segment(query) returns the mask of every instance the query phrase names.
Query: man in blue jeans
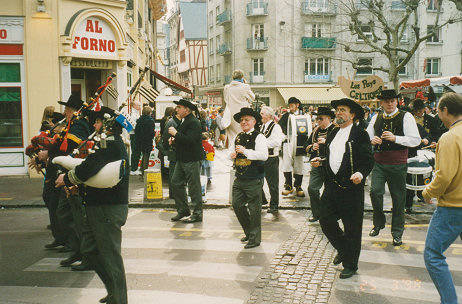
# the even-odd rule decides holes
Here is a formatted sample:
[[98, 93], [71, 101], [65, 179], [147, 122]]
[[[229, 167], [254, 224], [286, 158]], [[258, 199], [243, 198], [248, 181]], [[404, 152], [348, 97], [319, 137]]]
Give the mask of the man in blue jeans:
[[450, 271], [446, 262], [446, 258], [442, 253], [462, 234], [462, 189], [461, 185], [462, 181], [462, 96], [454, 93], [446, 93], [440, 100], [438, 107], [438, 116], [449, 131], [441, 136], [438, 142], [436, 150], [435, 177], [422, 193], [426, 202], [430, 203], [431, 198], [437, 198], [437, 208], [431, 220], [428, 230], [425, 244], [424, 257], [426, 267], [441, 297], [441, 303], [448, 304], [458, 304], [456, 292]]

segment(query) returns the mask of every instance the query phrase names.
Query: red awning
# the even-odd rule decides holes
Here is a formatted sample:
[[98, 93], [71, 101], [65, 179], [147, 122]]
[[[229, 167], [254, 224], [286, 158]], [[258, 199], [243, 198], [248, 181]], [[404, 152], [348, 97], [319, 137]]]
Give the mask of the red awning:
[[410, 88], [423, 87], [430, 86], [430, 79], [424, 79], [422, 80], [416, 80], [401, 82], [400, 87], [401, 88], [406, 88], [404, 89]]
[[400, 87], [402, 89], [414, 88], [431, 86], [446, 85], [452, 84], [455, 85], [462, 85], [462, 76], [453, 76], [451, 77], [444, 77], [432, 78], [417, 80], [407, 81], [401, 82]]
[[194, 97], [193, 92], [189, 89], [168, 78], [150, 69], [150, 72], [157, 78], [168, 85], [169, 85], [179, 90], [187, 93], [191, 95], [192, 99]]

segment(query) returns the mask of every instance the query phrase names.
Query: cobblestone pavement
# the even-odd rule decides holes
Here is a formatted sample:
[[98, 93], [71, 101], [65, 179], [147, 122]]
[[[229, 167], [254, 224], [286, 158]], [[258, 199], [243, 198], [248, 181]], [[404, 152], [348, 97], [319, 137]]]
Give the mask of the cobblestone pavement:
[[257, 304], [290, 303], [296, 304], [327, 303], [335, 281], [337, 268], [332, 264], [332, 260], [336, 253], [323, 234], [318, 224], [312, 224], [307, 221], [295, 230], [287, 241], [285, 241], [277, 252], [269, 267], [259, 276], [257, 286], [246, 304]]

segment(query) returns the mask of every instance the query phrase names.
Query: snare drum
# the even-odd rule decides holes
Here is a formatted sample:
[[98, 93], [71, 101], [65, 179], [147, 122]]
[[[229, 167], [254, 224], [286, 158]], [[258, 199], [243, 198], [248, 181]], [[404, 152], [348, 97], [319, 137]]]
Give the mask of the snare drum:
[[411, 190], [424, 190], [426, 186], [432, 181], [432, 168], [427, 162], [412, 161], [412, 159], [408, 159], [408, 165], [406, 181], [406, 189]]

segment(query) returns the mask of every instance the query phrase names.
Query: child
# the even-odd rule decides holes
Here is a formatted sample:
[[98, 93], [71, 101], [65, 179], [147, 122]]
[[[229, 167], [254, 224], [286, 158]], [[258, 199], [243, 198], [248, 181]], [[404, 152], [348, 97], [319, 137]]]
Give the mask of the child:
[[212, 174], [211, 170], [212, 166], [212, 162], [214, 159], [215, 150], [213, 146], [209, 141], [209, 135], [207, 132], [203, 132], [202, 135], [202, 144], [206, 155], [205, 159], [201, 161], [201, 174], [207, 176], [207, 185], [211, 184]]

